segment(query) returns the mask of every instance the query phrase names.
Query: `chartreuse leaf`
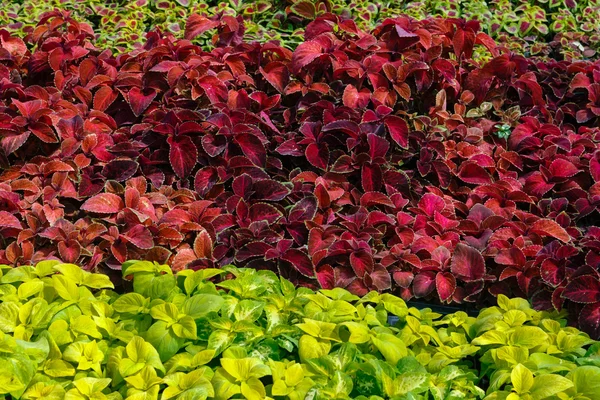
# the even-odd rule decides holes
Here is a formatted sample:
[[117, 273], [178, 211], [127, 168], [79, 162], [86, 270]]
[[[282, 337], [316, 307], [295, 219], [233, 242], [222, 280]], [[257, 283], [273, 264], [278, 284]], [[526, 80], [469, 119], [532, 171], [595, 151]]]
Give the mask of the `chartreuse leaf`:
[[573, 387], [567, 390], [567, 393], [574, 398], [578, 398], [582, 397], [590, 400], [600, 398], [600, 368], [593, 366], [583, 366], [575, 368], [565, 376], [573, 383]]

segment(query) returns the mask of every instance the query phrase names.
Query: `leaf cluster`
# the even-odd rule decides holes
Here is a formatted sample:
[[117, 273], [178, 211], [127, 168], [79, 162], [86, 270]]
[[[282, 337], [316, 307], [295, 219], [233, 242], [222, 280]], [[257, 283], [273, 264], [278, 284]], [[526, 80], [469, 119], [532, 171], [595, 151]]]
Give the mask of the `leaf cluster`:
[[[217, 399], [306, 399], [436, 399], [596, 399], [600, 392], [600, 346], [574, 328], [567, 328], [560, 314], [534, 311], [525, 300], [499, 297], [498, 306], [482, 310], [477, 319], [460, 312], [442, 317], [428, 309], [416, 310], [396, 296], [371, 292], [360, 298], [341, 288], [316, 292], [295, 286], [271, 272], [227, 267], [222, 269], [186, 270], [174, 275], [168, 266], [146, 261], [131, 261], [123, 264], [123, 275], [132, 281], [133, 291], [118, 295], [105, 275], [88, 273], [75, 265], [45, 260], [33, 266], [9, 267], [0, 265], [0, 396], [7, 399]], [[389, 315], [400, 319], [393, 326], [388, 323]]]

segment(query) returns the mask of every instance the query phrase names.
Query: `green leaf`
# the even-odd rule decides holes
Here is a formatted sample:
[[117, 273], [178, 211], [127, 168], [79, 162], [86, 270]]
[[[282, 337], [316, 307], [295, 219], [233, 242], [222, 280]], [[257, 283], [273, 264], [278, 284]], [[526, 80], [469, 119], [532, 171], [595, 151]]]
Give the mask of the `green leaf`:
[[301, 360], [306, 360], [314, 358], [318, 358], [328, 354], [331, 348], [331, 343], [329, 340], [317, 338], [307, 335], [303, 335], [299, 341], [299, 355]]
[[165, 303], [153, 307], [149, 310], [151, 315], [154, 319], [163, 321], [172, 324], [178, 321], [179, 317], [179, 312], [178, 307], [171, 303]]
[[82, 282], [85, 286], [96, 289], [113, 288], [114, 290], [114, 284], [110, 280], [108, 276], [101, 274], [86, 274]]
[[34, 279], [23, 283], [19, 286], [18, 291], [18, 295], [20, 299], [26, 299], [39, 293], [44, 289], [44, 282], [38, 279]]
[[574, 388], [577, 394], [588, 397], [590, 399], [600, 399], [600, 368], [593, 366], [582, 366], [575, 369], [568, 374], [567, 373], [567, 378], [573, 382]]
[[220, 296], [208, 294], [199, 294], [193, 296], [185, 301], [182, 310], [182, 312], [194, 319], [198, 319], [203, 317], [212, 312], [218, 312], [221, 308], [225, 300]]
[[518, 394], [523, 394], [529, 392], [534, 383], [533, 373], [523, 365], [519, 364], [511, 371], [511, 381], [513, 386], [515, 390]]
[[533, 400], [538, 400], [545, 399], [570, 388], [574, 386], [572, 381], [557, 374], [538, 375], [534, 380], [534, 385], [529, 389]]
[[14, 332], [14, 331], [18, 324], [19, 311], [19, 307], [16, 303], [12, 302], [4, 302], [0, 304], [0, 331], [7, 333]]
[[59, 296], [65, 300], [77, 302], [80, 298], [79, 290], [75, 282], [71, 279], [65, 276], [61, 275], [53, 275], [52, 278], [53, 286]]
[[510, 335], [510, 340], [514, 346], [522, 346], [531, 349], [542, 344], [547, 343], [548, 339], [548, 336], [541, 328], [533, 326], [525, 326], [521, 327], [515, 328], [514, 332]]
[[162, 321], [158, 321], [149, 328], [145, 335], [145, 339], [157, 350], [162, 362], [164, 362], [175, 355], [184, 344], [184, 340], [174, 335], [168, 327], [166, 322]]
[[50, 360], [45, 364], [44, 369], [44, 373], [51, 377], [56, 378], [74, 376], [76, 372], [76, 370], [71, 364], [66, 361], [58, 359]]
[[149, 304], [149, 300], [143, 296], [137, 293], [126, 293], [118, 298], [112, 305], [115, 310], [120, 313], [130, 313], [135, 314], [143, 312], [149, 312], [149, 310], [146, 310]]
[[78, 285], [81, 285], [83, 282], [85, 272], [78, 266], [74, 264], [61, 263], [54, 266], [54, 270], [59, 272], [66, 278]]

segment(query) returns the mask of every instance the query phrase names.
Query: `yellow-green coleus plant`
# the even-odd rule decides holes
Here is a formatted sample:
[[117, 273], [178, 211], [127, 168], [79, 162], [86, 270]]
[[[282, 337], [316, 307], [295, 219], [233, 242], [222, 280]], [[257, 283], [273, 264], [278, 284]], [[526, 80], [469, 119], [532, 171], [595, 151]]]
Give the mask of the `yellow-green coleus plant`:
[[[343, 289], [313, 291], [295, 286], [271, 272], [229, 267], [222, 269], [186, 270], [173, 275], [170, 267], [146, 261], [133, 261], [123, 264], [123, 275], [134, 290], [117, 294], [107, 276], [89, 273], [72, 264], [48, 261], [16, 268], [0, 266], [0, 399], [145, 399], [276, 399], [447, 400], [462, 399], [593, 400], [599, 398], [600, 346], [575, 329], [566, 327], [560, 314], [533, 311], [525, 300], [499, 297], [498, 306], [483, 310], [476, 319], [460, 312], [443, 317], [427, 309], [418, 310], [394, 295], [372, 292], [360, 298]], [[399, 319], [392, 325], [388, 322], [391, 315]]]

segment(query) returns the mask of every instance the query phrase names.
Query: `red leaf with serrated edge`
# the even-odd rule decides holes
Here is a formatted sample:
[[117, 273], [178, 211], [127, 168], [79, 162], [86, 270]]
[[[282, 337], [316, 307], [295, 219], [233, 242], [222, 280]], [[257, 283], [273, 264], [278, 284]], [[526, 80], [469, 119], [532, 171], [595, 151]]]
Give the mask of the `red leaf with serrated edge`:
[[265, 148], [258, 137], [252, 134], [246, 133], [236, 135], [235, 141], [240, 147], [245, 156], [254, 164], [259, 167], [264, 167], [266, 163], [266, 153]]
[[269, 224], [275, 223], [283, 216], [281, 212], [275, 207], [269, 204], [265, 203], [256, 203], [251, 206], [248, 213], [249, 217], [253, 222], [260, 221], [265, 221]]
[[290, 249], [283, 255], [282, 260], [289, 262], [298, 272], [307, 277], [314, 277], [314, 272], [311, 260], [310, 259], [307, 254], [297, 249]]
[[558, 286], [565, 278], [566, 269], [565, 269], [564, 265], [559, 265], [558, 262], [552, 259], [546, 259], [542, 264], [540, 271], [540, 275], [544, 281], [553, 287]]
[[385, 118], [384, 122], [392, 139], [401, 147], [407, 149], [409, 140], [409, 128], [407, 123], [401, 118], [396, 116], [391, 115]]
[[213, 21], [201, 15], [197, 14], [191, 14], [187, 20], [185, 25], [185, 29], [184, 38], [188, 40], [192, 40], [203, 33], [220, 25], [220, 21]]
[[365, 282], [367, 282], [370, 287], [375, 287], [376, 290], [381, 291], [385, 291], [390, 289], [392, 284], [391, 276], [387, 270], [383, 267], [378, 265], [374, 269], [370, 274], [365, 277]]
[[344, 91], [342, 99], [345, 106], [355, 109], [357, 108], [361, 109], [366, 107], [369, 103], [371, 95], [371, 93], [368, 89], [364, 88], [358, 91], [355, 86], [351, 85], [347, 85]]
[[104, 111], [116, 100], [118, 96], [118, 92], [113, 90], [111, 87], [106, 86], [102, 86], [95, 94], [93, 100], [93, 109], [100, 111]]
[[589, 275], [584, 275], [576, 278], [567, 284], [563, 293], [562, 292], [562, 297], [566, 298], [574, 302], [588, 304], [600, 302], [600, 282], [597, 277]]
[[299, 72], [300, 70], [308, 65], [321, 55], [323, 55], [323, 47], [318, 42], [314, 41], [309, 41], [302, 43], [297, 47], [292, 56], [292, 67], [294, 71]]
[[553, 183], [549, 183], [545, 180], [543, 175], [539, 172], [535, 172], [527, 177], [525, 182], [524, 189], [525, 192], [539, 198], [543, 197], [547, 193], [556, 185]]
[[323, 170], [326, 170], [328, 166], [330, 153], [328, 147], [324, 142], [318, 145], [316, 143], [312, 143], [307, 146], [305, 152], [306, 158], [312, 165]]
[[156, 92], [152, 89], [145, 91], [148, 93], [145, 93], [140, 89], [136, 87], [132, 87], [127, 94], [127, 99], [131, 109], [136, 117], [139, 117], [150, 105], [156, 96]]
[[594, 153], [590, 160], [589, 167], [590, 173], [592, 176], [595, 182], [600, 182], [600, 150]]
[[376, 164], [364, 164], [362, 168], [361, 177], [363, 190], [366, 192], [371, 192], [380, 190], [382, 186], [383, 182], [383, 175], [380, 166]]
[[542, 236], [550, 236], [562, 241], [566, 243], [572, 240], [567, 231], [554, 221], [547, 219], [541, 219], [535, 222], [534, 222], [529, 231]]
[[122, 199], [118, 195], [111, 193], [101, 193], [85, 201], [81, 207], [82, 210], [96, 213], [105, 214], [111, 214], [116, 213], [120, 211], [124, 208], [124, 203]]
[[390, 199], [389, 197], [382, 193], [378, 192], [367, 192], [361, 197], [360, 202], [361, 206], [368, 207], [376, 205], [382, 205], [392, 207], [394, 207], [394, 203]]
[[290, 73], [287, 66], [283, 63], [279, 61], [274, 61], [267, 64], [263, 69], [261, 66], [260, 71], [264, 78], [280, 93], [284, 93], [285, 88], [288, 84], [290, 80]]
[[206, 167], [199, 170], [196, 174], [194, 180], [194, 188], [200, 197], [204, 197], [214, 186], [219, 180], [218, 173], [216, 169], [212, 167]]
[[456, 289], [456, 279], [451, 273], [447, 272], [439, 272], [436, 276], [436, 286], [437, 292], [439, 296], [441, 301], [447, 301], [451, 299]]
[[575, 175], [581, 171], [575, 166], [575, 165], [568, 161], [563, 159], [556, 159], [550, 164], [549, 171], [552, 177], [565, 178], [569, 178]]
[[473, 162], [467, 162], [462, 164], [458, 176], [461, 180], [467, 183], [480, 185], [485, 184], [492, 183], [492, 179], [490, 175], [484, 168]]
[[436, 276], [435, 272], [431, 271], [425, 271], [427, 272], [422, 272], [416, 275], [412, 283], [413, 293], [416, 298], [422, 298], [427, 296], [433, 292], [436, 288]]
[[63, 241], [59, 242], [57, 246], [59, 254], [62, 260], [66, 263], [76, 263], [79, 258], [81, 251], [81, 247], [79, 243], [75, 240], [68, 240], [67, 242]]
[[168, 145], [170, 145], [169, 158], [171, 166], [178, 177], [183, 179], [187, 177], [192, 171], [197, 161], [198, 155], [198, 151], [195, 145], [189, 136], [176, 136], [167, 138]]
[[6, 211], [0, 211], [0, 229], [3, 228], [9, 228], [22, 229], [21, 223], [20, 222], [18, 218], [12, 214]]
[[316, 276], [321, 288], [326, 289], [333, 289], [335, 286], [335, 276], [333, 268], [328, 264], [326, 264], [316, 268]]
[[280, 201], [290, 194], [291, 190], [287, 187], [281, 183], [277, 181], [269, 179], [264, 180], [256, 181], [253, 186], [253, 190], [254, 192], [253, 197], [257, 200], [276, 201]]
[[204, 231], [199, 232], [194, 241], [194, 252], [198, 258], [203, 258], [212, 259], [213, 243], [211, 238], [207, 231], [203, 230]]
[[374, 261], [372, 255], [367, 252], [363, 250], [359, 250], [351, 253], [350, 256], [350, 263], [352, 268], [358, 277], [361, 278], [373, 271]]
[[592, 304], [589, 304], [582, 308], [580, 312], [578, 321], [579, 323], [580, 329], [589, 334], [592, 339], [596, 340], [600, 339], [600, 303], [596, 303]]
[[413, 272], [409, 271], [396, 271], [392, 273], [394, 281], [396, 282], [396, 284], [403, 288], [409, 288], [412, 283], [414, 279], [414, 276]]
[[138, 169], [139, 165], [136, 161], [132, 160], [124, 159], [116, 159], [111, 161], [104, 166], [102, 170], [102, 175], [109, 179], [115, 180], [121, 182], [125, 181], [130, 178], [135, 174]]
[[122, 237], [132, 244], [137, 248], [146, 250], [151, 249], [154, 245], [153, 236], [151, 232], [147, 228], [142, 225], [137, 225], [130, 229], [126, 232], [122, 234]]
[[469, 282], [480, 280], [485, 276], [485, 262], [481, 253], [474, 248], [458, 242], [454, 250], [454, 254], [452, 258], [451, 267], [452, 273], [464, 281]]

